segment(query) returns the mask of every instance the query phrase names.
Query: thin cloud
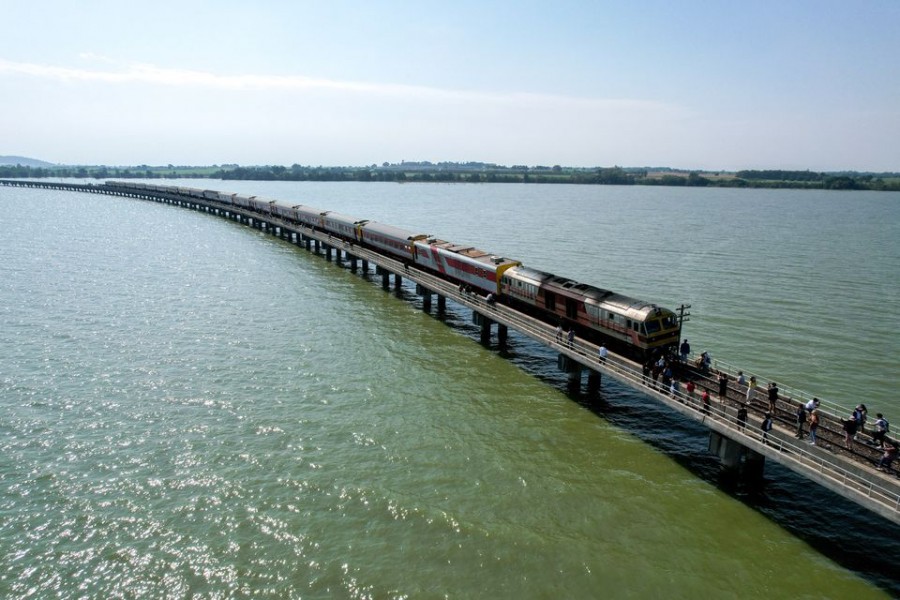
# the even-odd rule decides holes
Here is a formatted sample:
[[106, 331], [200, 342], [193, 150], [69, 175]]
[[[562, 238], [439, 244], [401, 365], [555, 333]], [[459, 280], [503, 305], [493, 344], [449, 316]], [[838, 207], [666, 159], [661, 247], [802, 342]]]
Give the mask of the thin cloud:
[[[450, 102], [473, 102], [537, 107], [566, 105], [603, 110], [633, 110], [671, 113], [682, 109], [660, 102], [629, 99], [598, 99], [523, 92], [506, 93], [454, 90], [422, 86], [382, 83], [370, 83], [311, 78], [297, 75], [260, 75], [252, 74], [224, 75], [194, 70], [165, 68], [143, 63], [129, 64], [118, 70], [94, 70], [0, 60], [0, 74], [20, 75], [63, 82], [94, 82], [110, 84], [146, 84], [160, 86], [191, 87], [239, 91], [243, 90], [300, 91], [329, 91], [438, 100]], [[113, 60], [85, 53], [82, 58], [107, 62]]]

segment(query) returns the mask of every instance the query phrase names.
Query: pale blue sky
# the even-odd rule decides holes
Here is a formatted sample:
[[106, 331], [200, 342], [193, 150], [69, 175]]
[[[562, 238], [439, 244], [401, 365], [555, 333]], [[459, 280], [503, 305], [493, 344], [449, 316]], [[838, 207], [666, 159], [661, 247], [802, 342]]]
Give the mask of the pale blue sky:
[[745, 168], [900, 171], [900, 0], [818, 0], [589, 2], [569, 0], [551, 2], [203, 1], [158, 2], [0, 0], [0, 152], [71, 164], [265, 164], [360, 165], [407, 160], [492, 162], [505, 165], [648, 166], [731, 170]]

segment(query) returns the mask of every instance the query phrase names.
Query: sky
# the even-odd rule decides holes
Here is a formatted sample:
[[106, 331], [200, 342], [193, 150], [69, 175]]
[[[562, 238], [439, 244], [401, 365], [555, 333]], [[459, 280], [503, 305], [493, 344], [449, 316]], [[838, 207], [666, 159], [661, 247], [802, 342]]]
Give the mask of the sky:
[[195, 0], [140, 2], [85, 0], [0, 0], [0, 155], [17, 155], [65, 164], [150, 165], [292, 165], [359, 166], [406, 161], [477, 161], [506, 165], [665, 167], [706, 170], [766, 169], [900, 171], [900, 0], [794, 0], [498, 1]]

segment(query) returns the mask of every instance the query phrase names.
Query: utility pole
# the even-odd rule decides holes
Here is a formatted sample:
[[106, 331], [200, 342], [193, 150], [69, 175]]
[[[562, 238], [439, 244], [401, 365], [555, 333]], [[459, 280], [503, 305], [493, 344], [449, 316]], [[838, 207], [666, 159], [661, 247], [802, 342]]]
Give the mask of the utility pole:
[[691, 304], [681, 304], [676, 310], [678, 315], [679, 329], [680, 332], [682, 328], [684, 323], [689, 321], [690, 314], [687, 310], [691, 308]]

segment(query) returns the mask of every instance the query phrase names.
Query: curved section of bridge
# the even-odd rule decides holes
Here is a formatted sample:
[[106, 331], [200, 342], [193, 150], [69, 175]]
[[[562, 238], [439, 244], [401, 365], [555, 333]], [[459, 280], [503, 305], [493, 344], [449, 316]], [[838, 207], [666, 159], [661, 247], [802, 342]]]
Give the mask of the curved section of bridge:
[[[423, 297], [423, 309], [430, 310], [432, 296], [437, 296], [439, 310], [443, 309], [447, 298], [473, 311], [473, 321], [481, 325], [482, 341], [488, 341], [495, 323], [499, 340], [502, 345], [510, 328], [558, 352], [560, 368], [567, 372], [571, 385], [580, 386], [582, 373], [588, 371], [588, 389], [599, 387], [602, 376], [608, 376], [651, 397], [678, 413], [705, 426], [710, 432], [709, 450], [719, 456], [724, 466], [751, 476], [761, 476], [766, 459], [772, 460], [887, 519], [900, 524], [900, 479], [896, 473], [876, 470], [875, 461], [881, 452], [864, 444], [857, 444], [857, 451], [842, 450], [838, 408], [823, 407], [819, 433], [820, 445], [812, 446], [797, 438], [793, 415], [799, 402], [804, 402], [810, 395], [792, 390], [789, 398], [780, 398], [774, 428], [764, 436], [757, 420], [769, 407], [764, 398], [753, 398], [745, 404], [746, 387], [734, 384], [736, 370], [721, 363], [714, 365], [718, 371], [731, 374], [730, 385], [723, 397], [718, 394], [718, 384], [699, 372], [693, 370], [690, 374], [698, 389], [692, 394], [661, 387], [642, 370], [642, 365], [612, 353], [601, 363], [596, 345], [577, 338], [572, 343], [557, 338], [555, 325], [539, 320], [499, 303], [489, 303], [479, 295], [462, 292], [456, 284], [359, 245], [272, 215], [257, 213], [213, 200], [193, 197], [174, 187], [139, 190], [109, 182], [102, 184], [66, 183], [0, 179], [0, 185], [87, 192], [155, 201], [204, 212], [262, 230], [338, 261], [348, 260], [354, 272], [360, 265], [366, 274], [371, 263], [387, 289], [392, 274], [397, 287], [404, 278], [415, 283], [417, 292]], [[738, 421], [738, 410], [744, 404], [755, 418], [744, 424]], [[714, 400], [704, 404], [699, 395], [704, 388], [715, 394]]]

